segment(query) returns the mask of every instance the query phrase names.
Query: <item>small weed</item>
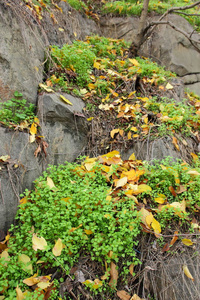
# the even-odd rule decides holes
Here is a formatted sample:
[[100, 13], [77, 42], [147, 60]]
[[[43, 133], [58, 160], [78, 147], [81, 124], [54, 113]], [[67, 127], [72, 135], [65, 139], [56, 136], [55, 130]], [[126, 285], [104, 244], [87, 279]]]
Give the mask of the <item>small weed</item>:
[[20, 93], [16, 91], [14, 94], [15, 97], [10, 100], [6, 102], [0, 103], [0, 120], [3, 124], [7, 126], [12, 127], [12, 125], [17, 125], [21, 123], [22, 121], [26, 120], [28, 124], [33, 122], [35, 116], [34, 111], [35, 111], [35, 107], [32, 103], [27, 104], [27, 100], [23, 99], [23, 95]]

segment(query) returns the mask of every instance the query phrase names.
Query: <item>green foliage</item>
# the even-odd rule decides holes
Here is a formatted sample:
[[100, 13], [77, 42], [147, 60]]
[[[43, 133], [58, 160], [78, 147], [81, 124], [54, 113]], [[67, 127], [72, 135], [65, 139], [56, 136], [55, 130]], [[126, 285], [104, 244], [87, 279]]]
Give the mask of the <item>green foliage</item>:
[[93, 63], [96, 57], [91, 48], [89, 45], [83, 42], [79, 41], [74, 41], [72, 45], [67, 45], [69, 44], [64, 45], [61, 49], [57, 46], [52, 46], [51, 49], [51, 55], [54, 61], [59, 65], [60, 65], [62, 69], [66, 69], [75, 71], [78, 75], [77, 79], [77, 83], [82, 87], [87, 83], [90, 82], [90, 77], [89, 77], [91, 69], [93, 65]]
[[[27, 203], [21, 204], [17, 215], [18, 225], [12, 229], [13, 235], [9, 242], [9, 250], [10, 260], [7, 264], [7, 268], [6, 272], [0, 272], [1, 275], [2, 287], [8, 279], [10, 289], [4, 294], [9, 297], [10, 290], [14, 288], [21, 282], [20, 286], [25, 287], [21, 281], [27, 277], [26, 272], [22, 270], [17, 260], [17, 256], [20, 252], [29, 256], [33, 265], [34, 273], [36, 273], [38, 268], [37, 261], [41, 259], [44, 263], [44, 268], [57, 267], [64, 268], [67, 275], [70, 270], [81, 254], [90, 255], [92, 259], [101, 262], [114, 260], [117, 263], [122, 256], [126, 262], [126, 257], [136, 260], [133, 248], [138, 242], [136, 238], [140, 231], [139, 219], [137, 216], [137, 211], [134, 211], [134, 201], [129, 199], [115, 203], [107, 199], [108, 191], [109, 187], [105, 177], [100, 173], [100, 167], [96, 165], [94, 171], [85, 174], [83, 170], [80, 166], [67, 163], [58, 167], [52, 165], [35, 183], [35, 189], [30, 193], [28, 190], [26, 194]], [[48, 246], [46, 251], [38, 250], [36, 254], [32, 247], [32, 239], [33, 231], [46, 239]], [[61, 255], [55, 259], [52, 253], [52, 249], [58, 237], [62, 239], [62, 243], [66, 245]], [[50, 188], [47, 183], [48, 175], [53, 181], [57, 188]], [[109, 250], [113, 253], [111, 258], [109, 255]], [[39, 272], [43, 271], [42, 267]]]
[[[142, 9], [143, 5], [143, 1], [140, 1], [130, 0], [128, 1], [113, 1], [115, 2], [108, 1], [103, 5], [102, 9], [102, 13], [109, 13], [121, 15], [135, 15], [140, 16]], [[149, 3], [148, 11], [151, 12], [153, 11], [159, 14], [162, 14], [172, 7], [177, 7], [191, 5], [189, 4], [195, 3], [194, 1], [180, 0], [160, 0], [162, 1], [151, 0]], [[199, 17], [197, 16], [189, 16], [181, 15], [184, 17], [190, 22], [192, 26], [197, 27], [197, 29], [199, 29], [200, 23]], [[185, 10], [184, 13], [194, 14], [198, 14], [199, 12], [199, 7], [197, 6], [193, 8], [188, 10]]]
[[32, 103], [27, 104], [27, 100], [26, 100], [22, 98], [22, 94], [16, 91], [14, 94], [15, 97], [10, 100], [6, 102], [0, 103], [0, 121], [7, 126], [13, 127], [11, 126], [14, 124], [16, 125], [25, 120], [29, 123], [31, 123], [34, 119], [35, 113], [34, 115], [35, 107]]
[[[58, 68], [53, 67], [54, 73], [49, 79], [55, 87], [59, 87], [64, 91], [75, 90], [76, 95], [78, 95], [77, 88], [85, 87], [90, 83], [94, 82], [95, 93], [99, 96], [106, 95], [111, 89], [117, 85], [123, 84], [123, 76], [127, 76], [127, 80], [131, 79], [136, 73], [140, 76], [147, 76], [153, 79], [155, 82], [160, 83], [176, 75], [167, 70], [146, 58], [137, 58], [137, 66], [133, 65], [127, 56], [129, 44], [123, 40], [117, 40], [96, 36], [92, 36], [83, 41], [76, 41], [71, 45], [66, 44], [61, 49], [57, 46], [52, 46], [51, 51], [51, 56]], [[73, 75], [67, 75], [70, 71]], [[65, 72], [66, 69], [69, 72]]]
[[[196, 109], [194, 105], [190, 105], [189, 106], [185, 98], [185, 103], [177, 102], [171, 99], [162, 98], [158, 100], [155, 96], [151, 99], [148, 99], [145, 105], [147, 109], [155, 114], [162, 114], [161, 120], [162, 124], [159, 125], [158, 130], [161, 135], [167, 134], [165, 133], [170, 130], [170, 131], [174, 130], [188, 136], [190, 135], [192, 128], [199, 128], [200, 124], [199, 114], [196, 114]], [[197, 99], [198, 101], [198, 96]]]

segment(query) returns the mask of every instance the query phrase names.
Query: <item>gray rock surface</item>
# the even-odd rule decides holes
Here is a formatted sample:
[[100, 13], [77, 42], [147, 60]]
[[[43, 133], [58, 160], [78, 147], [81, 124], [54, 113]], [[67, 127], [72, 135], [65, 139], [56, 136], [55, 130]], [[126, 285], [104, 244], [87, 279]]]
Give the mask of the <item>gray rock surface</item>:
[[34, 24], [31, 16], [24, 14], [24, 9], [19, 5], [7, 5], [5, 1], [0, 1], [0, 34], [1, 38], [0, 49], [0, 97], [1, 101], [5, 101], [9, 99], [13, 96], [13, 92], [16, 91], [23, 93], [23, 95], [29, 102], [36, 103], [38, 83], [42, 81], [43, 75], [43, 66], [45, 45], [43, 41], [37, 24]]
[[32, 189], [34, 180], [39, 177], [49, 164], [59, 165], [67, 161], [72, 162], [81, 152], [87, 143], [87, 123], [82, 112], [84, 105], [82, 101], [69, 95], [63, 95], [74, 105], [67, 105], [59, 99], [59, 95], [51, 94], [44, 94], [39, 96], [39, 109], [38, 114], [40, 119], [41, 129], [41, 134], [45, 135], [45, 140], [50, 146], [46, 149], [47, 155], [42, 151], [36, 157], [34, 153], [38, 146], [37, 142], [29, 143], [29, 133], [8, 130], [7, 128], [0, 127], [0, 156], [9, 155], [10, 159], [4, 163], [0, 161], [0, 230], [6, 231], [13, 222], [16, 213], [20, 198], [20, 194], [27, 189]]
[[123, 159], [128, 159], [132, 153], [134, 153], [137, 159], [142, 160], [150, 161], [150, 162], [154, 160], [161, 160], [165, 158], [170, 156], [174, 161], [178, 159], [182, 159], [187, 161], [191, 161], [191, 157], [190, 153], [193, 152], [193, 153], [197, 150], [197, 146], [198, 146], [197, 142], [191, 138], [179, 139], [177, 139], [177, 143], [180, 149], [178, 152], [177, 150], [172, 142], [173, 141], [171, 136], [163, 136], [165, 137], [158, 138], [152, 141], [147, 138], [143, 142], [139, 141], [134, 141], [132, 147], [127, 151], [123, 149], [120, 149], [122, 156]]
[[87, 143], [87, 136], [88, 130], [86, 121], [82, 112], [84, 105], [83, 101], [78, 98], [63, 93], [62, 95], [74, 105], [69, 105], [64, 102], [60, 99], [59, 94], [44, 94], [39, 96], [38, 103], [38, 115], [41, 121], [41, 132], [48, 144], [49, 144], [48, 151], [50, 154], [48, 161], [52, 164], [58, 164], [62, 163], [66, 161], [72, 161], [80, 155]]
[[88, 35], [93, 33], [100, 34], [100, 30], [94, 21], [85, 17], [70, 7], [67, 3], [61, 1], [57, 4], [62, 8], [63, 12], [57, 9], [54, 10], [54, 15], [58, 23], [57, 25], [46, 11], [40, 23], [34, 18], [29, 9], [24, 6], [20, 5], [20, 1], [14, 1], [11, 6], [5, 1], [0, 0], [0, 34], [1, 38], [0, 49], [0, 98], [2, 102], [12, 98], [14, 90], [23, 93], [24, 98], [36, 105], [38, 85], [43, 79], [44, 63], [45, 51], [50, 44], [54, 44], [62, 46], [65, 43], [70, 43], [75, 39], [83, 39]]
[[[141, 49], [141, 56], [150, 57], [159, 64], [164, 66], [182, 78], [186, 88], [188, 88], [192, 91], [200, 95], [200, 52], [196, 50], [185, 36], [171, 28], [169, 25], [164, 24], [157, 26], [153, 33]], [[129, 17], [127, 18], [103, 18], [101, 21], [101, 27], [104, 35], [108, 37], [117, 38], [123, 38], [130, 42], [134, 40], [138, 24], [138, 17]], [[182, 17], [177, 15], [167, 15], [167, 20], [176, 25], [181, 30], [190, 35], [192, 32], [192, 36], [195, 40], [200, 41], [200, 34], [194, 31], [193, 27]], [[155, 17], [147, 21], [157, 20], [159, 17]]]

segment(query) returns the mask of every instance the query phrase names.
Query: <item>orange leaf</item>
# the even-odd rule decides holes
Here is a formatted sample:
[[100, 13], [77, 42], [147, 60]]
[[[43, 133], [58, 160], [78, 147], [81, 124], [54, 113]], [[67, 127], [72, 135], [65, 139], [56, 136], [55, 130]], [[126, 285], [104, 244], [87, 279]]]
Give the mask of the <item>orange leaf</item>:
[[177, 138], [175, 137], [174, 136], [172, 142], [178, 151], [180, 151], [180, 149], [177, 143]]
[[174, 235], [170, 243], [170, 247], [171, 246], [175, 243], [178, 238], [179, 237], [175, 234], [178, 234], [178, 231], [176, 231], [175, 230]]
[[172, 194], [175, 198], [177, 195], [173, 187], [174, 186], [169, 186], [169, 190]]

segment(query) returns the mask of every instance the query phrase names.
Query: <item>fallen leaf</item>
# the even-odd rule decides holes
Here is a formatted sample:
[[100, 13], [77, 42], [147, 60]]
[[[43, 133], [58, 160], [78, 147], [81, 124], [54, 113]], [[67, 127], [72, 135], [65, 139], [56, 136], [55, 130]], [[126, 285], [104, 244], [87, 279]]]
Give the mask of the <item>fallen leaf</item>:
[[16, 290], [17, 298], [17, 300], [23, 300], [25, 297], [23, 294], [22, 290], [18, 287], [18, 284], [15, 290]]
[[177, 142], [177, 138], [176, 137], [172, 137], [172, 142], [177, 150], [180, 151], [180, 150], [179, 146]]
[[51, 93], [49, 92], [54, 92], [52, 89], [45, 85], [41, 83], [39, 85], [40, 89], [41, 88], [45, 90], [45, 91]]
[[34, 232], [32, 239], [33, 248], [36, 252], [39, 248], [39, 250], [45, 250], [46, 246], [47, 248], [47, 243], [45, 239], [42, 237], [37, 237], [37, 236]]
[[128, 160], [136, 160], [135, 155], [136, 154], [132, 153], [129, 158]]
[[125, 175], [125, 177], [123, 177], [120, 179], [115, 181], [116, 187], [117, 188], [124, 186], [127, 182], [127, 178], [128, 179]]
[[22, 265], [22, 269], [26, 272], [31, 273], [29, 274], [33, 274], [33, 270], [31, 261], [29, 256], [28, 256], [24, 254], [20, 254], [18, 257], [18, 261], [21, 262]]
[[165, 88], [169, 90], [175, 88], [169, 83], [168, 82]]
[[116, 287], [118, 278], [118, 273], [117, 266], [112, 262], [111, 261], [110, 270], [110, 274], [111, 278], [109, 284], [109, 286], [113, 287], [112, 288]]
[[120, 131], [120, 129], [113, 129], [110, 133], [111, 138], [114, 138], [114, 135]]
[[188, 239], [185, 238], [181, 240], [184, 245], [189, 246], [193, 245], [193, 242], [189, 239]]
[[146, 300], [142, 298], [141, 298], [135, 294], [131, 297], [131, 299], [129, 300]]
[[56, 188], [54, 183], [52, 179], [49, 177], [47, 177], [47, 185], [48, 185], [50, 189]]
[[10, 156], [8, 155], [3, 155], [5, 156], [0, 156], [0, 161], [3, 161], [4, 162], [8, 160], [9, 158], [10, 160]]
[[183, 265], [183, 270], [186, 276], [192, 280], [193, 282], [194, 280], [194, 279], [189, 270], [187, 266], [188, 265]]
[[178, 231], [176, 231], [175, 230], [174, 235], [170, 243], [171, 246], [175, 243], [178, 238], [177, 233], [178, 235]]
[[200, 173], [195, 170], [191, 170], [187, 172], [188, 174], [193, 175], [200, 175]]
[[85, 229], [84, 230], [87, 235], [89, 235], [93, 234], [93, 231]]
[[121, 291], [117, 291], [117, 295], [120, 299], [125, 300], [129, 300], [131, 297], [126, 291], [122, 290]]
[[60, 98], [66, 103], [70, 105], [73, 105], [69, 100], [62, 95], [60, 95]]
[[141, 298], [135, 294], [131, 297], [131, 299], [129, 300], [146, 300], [142, 298]]
[[154, 230], [154, 232], [157, 238], [158, 237], [160, 236], [158, 234], [162, 233], [161, 232], [161, 226], [159, 222], [154, 218], [153, 219], [153, 220], [151, 224], [151, 226]]
[[62, 249], [66, 246], [61, 242], [63, 241], [59, 238], [56, 242], [52, 250], [52, 251], [54, 255], [55, 257], [56, 255], [56, 257], [61, 255]]
[[174, 197], [178, 196], [177, 195], [173, 187], [174, 186], [169, 186], [169, 188], [168, 188], [170, 192], [171, 192]]

